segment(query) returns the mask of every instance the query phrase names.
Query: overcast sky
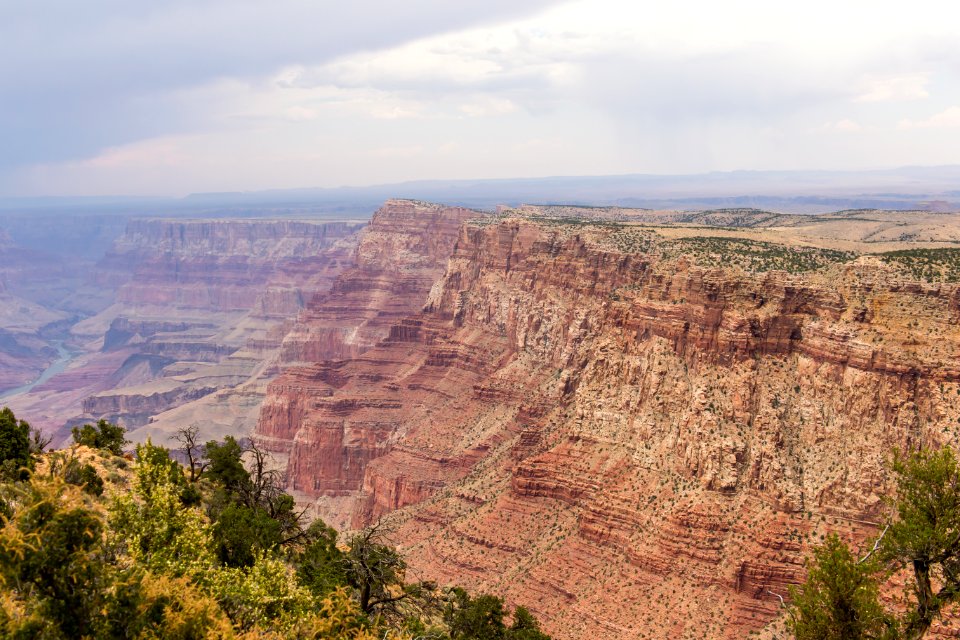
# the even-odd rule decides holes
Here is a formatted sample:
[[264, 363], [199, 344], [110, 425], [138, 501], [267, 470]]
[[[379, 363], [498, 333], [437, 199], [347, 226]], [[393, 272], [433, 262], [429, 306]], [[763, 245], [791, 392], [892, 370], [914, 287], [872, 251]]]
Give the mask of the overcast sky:
[[191, 192], [369, 184], [419, 179], [483, 178], [640, 173], [686, 173], [739, 169], [855, 169], [960, 163], [960, 2], [915, 0], [911, 3], [846, 0], [788, 2], [711, 0], [670, 2], [510, 0], [270, 0], [0, 0], [0, 195], [182, 195]]

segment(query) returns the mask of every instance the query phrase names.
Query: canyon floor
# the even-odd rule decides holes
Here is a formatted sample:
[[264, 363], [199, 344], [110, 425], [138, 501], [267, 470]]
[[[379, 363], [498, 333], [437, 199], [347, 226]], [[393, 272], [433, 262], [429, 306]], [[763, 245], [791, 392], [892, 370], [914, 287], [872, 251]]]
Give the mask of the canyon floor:
[[[895, 449], [959, 443], [960, 420], [960, 214], [923, 211], [857, 210], [818, 215], [789, 215], [749, 209], [686, 211], [559, 206], [502, 207], [490, 212], [405, 200], [390, 200], [369, 220], [133, 220], [111, 246], [57, 302], [41, 300], [10, 272], [0, 345], [0, 382], [14, 388], [57, 366], [41, 383], [4, 398], [17, 414], [63, 438], [71, 424], [105, 418], [127, 425], [133, 440], [168, 441], [178, 428], [197, 425], [203, 438], [250, 436], [274, 453], [292, 493], [316, 515], [344, 530], [386, 522], [413, 575], [495, 592], [532, 609], [556, 638], [782, 638], [780, 596], [804, 576], [803, 559], [828, 532], [838, 531], [856, 546], [877, 531], [891, 487], [888, 466]], [[939, 625], [934, 634], [954, 638], [952, 628]]]

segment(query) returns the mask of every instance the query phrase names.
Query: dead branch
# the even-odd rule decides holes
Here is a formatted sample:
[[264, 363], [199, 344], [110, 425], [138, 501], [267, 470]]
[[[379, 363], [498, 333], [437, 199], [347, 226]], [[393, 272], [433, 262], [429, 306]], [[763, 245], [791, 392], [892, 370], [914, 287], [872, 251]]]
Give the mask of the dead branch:
[[767, 593], [773, 595], [779, 599], [781, 604], [781, 607], [786, 607], [785, 601], [782, 595], [776, 593], [769, 589], [766, 589]]
[[890, 525], [888, 524], [884, 529], [880, 536], [877, 539], [873, 547], [864, 557], [857, 561], [858, 565], [863, 563], [869, 559], [879, 548], [883, 538], [888, 530]]

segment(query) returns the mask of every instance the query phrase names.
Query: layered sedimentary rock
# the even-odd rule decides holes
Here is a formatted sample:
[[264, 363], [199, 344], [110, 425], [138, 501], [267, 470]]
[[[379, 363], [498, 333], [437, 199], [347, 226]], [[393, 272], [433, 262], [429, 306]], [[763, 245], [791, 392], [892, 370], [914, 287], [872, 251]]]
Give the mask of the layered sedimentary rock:
[[779, 615], [779, 598], [803, 576], [803, 557], [826, 532], [836, 530], [857, 543], [877, 529], [891, 484], [887, 468], [893, 450], [958, 441], [960, 409], [960, 295], [957, 285], [919, 282], [875, 257], [837, 256], [835, 263], [798, 273], [709, 266], [724, 257], [708, 253], [706, 261], [660, 249], [662, 237], [624, 244], [624, 229], [507, 217], [492, 223], [464, 224], [443, 277], [432, 287], [423, 310], [396, 321], [385, 338], [359, 355], [345, 354], [286, 374], [272, 384], [257, 430], [278, 448], [288, 446], [290, 488], [319, 500], [319, 515], [342, 525], [361, 526], [392, 513], [396, 541], [419, 576], [501, 593], [532, 608], [559, 638], [739, 638], [764, 628]]
[[[442, 275], [463, 221], [483, 215], [476, 211], [406, 200], [391, 200], [379, 209], [361, 235], [352, 266], [339, 275], [326, 294], [315, 297], [283, 340], [280, 361], [284, 372], [271, 383], [260, 414], [258, 434], [265, 445], [278, 451], [288, 451], [305, 414], [313, 411], [313, 405], [329, 393], [329, 381], [335, 384], [339, 374], [327, 366], [310, 364], [330, 359], [357, 358], [388, 336], [396, 323], [420, 310], [432, 286]], [[363, 465], [379, 450], [374, 425], [371, 432], [363, 436], [366, 442], [350, 473], [362, 473]], [[356, 399], [359, 405], [376, 405], [377, 399]], [[335, 493], [336, 481], [331, 477], [329, 490]], [[354, 489], [358, 476], [349, 487]]]
[[[256, 419], [256, 406], [267, 382], [261, 374], [270, 367], [289, 322], [309, 299], [326, 291], [340, 271], [350, 263], [361, 222], [271, 220], [134, 220], [99, 264], [92, 278], [97, 287], [116, 290], [115, 304], [71, 327], [72, 347], [79, 353], [69, 367], [12, 404], [27, 415], [38, 415], [37, 423], [52, 429], [63, 428], [63, 424], [106, 418], [134, 430], [133, 437], [166, 440], [170, 432], [186, 424], [197, 424], [212, 436], [249, 433]], [[193, 412], [189, 406], [203, 401], [203, 409]], [[178, 415], [168, 420], [164, 414], [173, 409]]]
[[200, 309], [213, 312], [248, 312], [255, 307], [261, 315], [286, 318], [302, 308], [302, 302], [324, 288], [324, 275], [350, 254], [348, 250], [334, 256], [326, 250], [358, 230], [360, 224], [345, 222], [318, 223], [305, 221], [273, 220], [201, 220], [195, 221], [133, 220], [109, 254], [101, 261], [97, 276], [97, 282], [118, 287], [117, 302], [128, 307], [157, 306]]
[[430, 288], [442, 274], [462, 222], [480, 215], [477, 211], [407, 200], [389, 200], [375, 213], [369, 226], [363, 230], [351, 267], [338, 276], [327, 294], [315, 298], [300, 315], [295, 326], [283, 339], [282, 363], [310, 362], [356, 356], [374, 345], [388, 333], [392, 324], [420, 309]]

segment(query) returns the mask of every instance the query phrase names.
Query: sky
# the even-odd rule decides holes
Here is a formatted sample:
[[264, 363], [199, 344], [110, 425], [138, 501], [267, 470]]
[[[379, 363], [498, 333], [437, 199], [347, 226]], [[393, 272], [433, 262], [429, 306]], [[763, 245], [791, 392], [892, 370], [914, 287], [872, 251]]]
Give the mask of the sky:
[[646, 173], [667, 174], [738, 170], [870, 169], [914, 165], [960, 164], [960, 3], [949, 1], [807, 0], [803, 2], [676, 0], [669, 2], [512, 0], [311, 0], [0, 0], [0, 196], [93, 195], [184, 195], [188, 193], [377, 184], [416, 180]]

